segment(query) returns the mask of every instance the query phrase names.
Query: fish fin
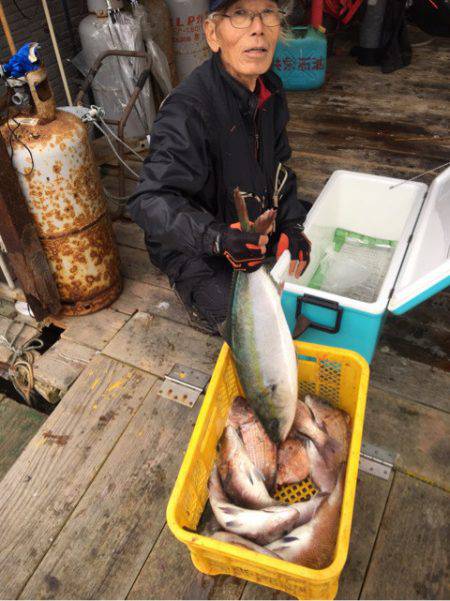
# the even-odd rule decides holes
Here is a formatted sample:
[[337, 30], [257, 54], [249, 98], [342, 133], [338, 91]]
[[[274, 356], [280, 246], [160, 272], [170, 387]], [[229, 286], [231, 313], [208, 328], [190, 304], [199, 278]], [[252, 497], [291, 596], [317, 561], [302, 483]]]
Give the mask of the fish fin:
[[319, 499], [323, 498], [324, 499], [330, 495], [330, 493], [328, 492], [319, 492], [314, 495], [313, 499]]
[[288, 545], [284, 545], [279, 547], [277, 547], [270, 550], [276, 554], [282, 553], [283, 552], [289, 550], [289, 546]]
[[286, 536], [282, 538], [283, 543], [288, 543], [293, 542], [298, 540], [298, 537], [294, 536]]
[[222, 511], [224, 513], [228, 515], [236, 515], [239, 511], [238, 509], [230, 506], [219, 506], [218, 509]]
[[266, 479], [262, 472], [259, 469], [255, 468], [254, 471], [255, 475], [263, 482], [265, 482]]
[[280, 507], [282, 506], [278, 505], [273, 505], [275, 506], [266, 507], [259, 510], [265, 513], [279, 513]]
[[282, 295], [283, 289], [288, 275], [291, 256], [289, 251], [284, 251], [270, 271], [269, 273], [270, 277], [276, 288], [280, 297]]
[[322, 446], [318, 449], [328, 467], [333, 467], [336, 465], [335, 460], [336, 455], [342, 450], [342, 444], [335, 439], [329, 437]]

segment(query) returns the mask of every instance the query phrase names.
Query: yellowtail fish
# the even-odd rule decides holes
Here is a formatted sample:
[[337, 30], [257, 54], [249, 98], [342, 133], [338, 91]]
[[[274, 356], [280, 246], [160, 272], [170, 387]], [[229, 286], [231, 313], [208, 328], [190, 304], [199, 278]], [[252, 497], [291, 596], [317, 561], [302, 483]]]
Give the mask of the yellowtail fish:
[[[237, 270], [234, 274], [225, 337], [231, 347], [239, 378], [247, 400], [255, 411], [269, 437], [277, 444], [286, 439], [293, 423], [296, 407], [298, 388], [297, 362], [295, 349], [291, 334], [281, 305], [280, 298], [275, 285], [265, 268], [261, 267], [256, 271], [249, 273]], [[237, 205], [242, 198], [238, 190], [234, 195]], [[249, 225], [240, 221], [245, 230]], [[254, 231], [259, 231], [257, 223]]]

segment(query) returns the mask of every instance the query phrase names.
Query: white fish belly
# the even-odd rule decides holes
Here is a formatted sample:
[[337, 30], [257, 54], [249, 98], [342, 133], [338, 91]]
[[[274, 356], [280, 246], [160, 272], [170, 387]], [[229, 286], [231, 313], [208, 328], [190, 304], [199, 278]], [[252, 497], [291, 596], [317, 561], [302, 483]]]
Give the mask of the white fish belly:
[[286, 437], [292, 425], [295, 414], [298, 392], [298, 381], [297, 362], [295, 349], [290, 331], [282, 309], [279, 297], [275, 287], [269, 276], [264, 270], [262, 269], [249, 275], [250, 296], [254, 299], [253, 308], [253, 316], [255, 327], [255, 346], [264, 379], [264, 385], [269, 386], [276, 385], [273, 400], [274, 404], [284, 408], [286, 421], [283, 425], [283, 437]]

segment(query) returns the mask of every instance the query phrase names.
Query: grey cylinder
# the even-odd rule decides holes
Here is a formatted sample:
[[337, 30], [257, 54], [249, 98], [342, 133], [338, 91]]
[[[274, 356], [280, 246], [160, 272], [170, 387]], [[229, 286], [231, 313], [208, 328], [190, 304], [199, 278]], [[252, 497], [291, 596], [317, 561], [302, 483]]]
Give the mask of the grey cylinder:
[[385, 11], [386, 10], [387, 0], [368, 0], [365, 14], [362, 22], [360, 26], [359, 36], [360, 42], [360, 47], [368, 49], [376, 49], [379, 47]]

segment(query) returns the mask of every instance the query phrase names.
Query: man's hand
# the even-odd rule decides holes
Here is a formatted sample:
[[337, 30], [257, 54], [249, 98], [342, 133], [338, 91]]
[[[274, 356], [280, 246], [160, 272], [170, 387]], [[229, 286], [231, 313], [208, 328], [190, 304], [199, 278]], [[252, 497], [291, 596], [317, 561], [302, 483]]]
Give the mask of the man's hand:
[[297, 222], [292, 222], [284, 225], [282, 229], [277, 247], [277, 260], [284, 250], [289, 250], [291, 255], [291, 259], [289, 274], [299, 278], [307, 267], [310, 261], [311, 244], [309, 240], [303, 232], [303, 226]]
[[268, 236], [253, 232], [242, 232], [241, 227], [239, 223], [234, 223], [221, 232], [217, 241], [215, 252], [226, 257], [234, 269], [249, 272], [254, 271], [260, 267], [265, 257], [266, 250], [266, 246], [268, 242]]

